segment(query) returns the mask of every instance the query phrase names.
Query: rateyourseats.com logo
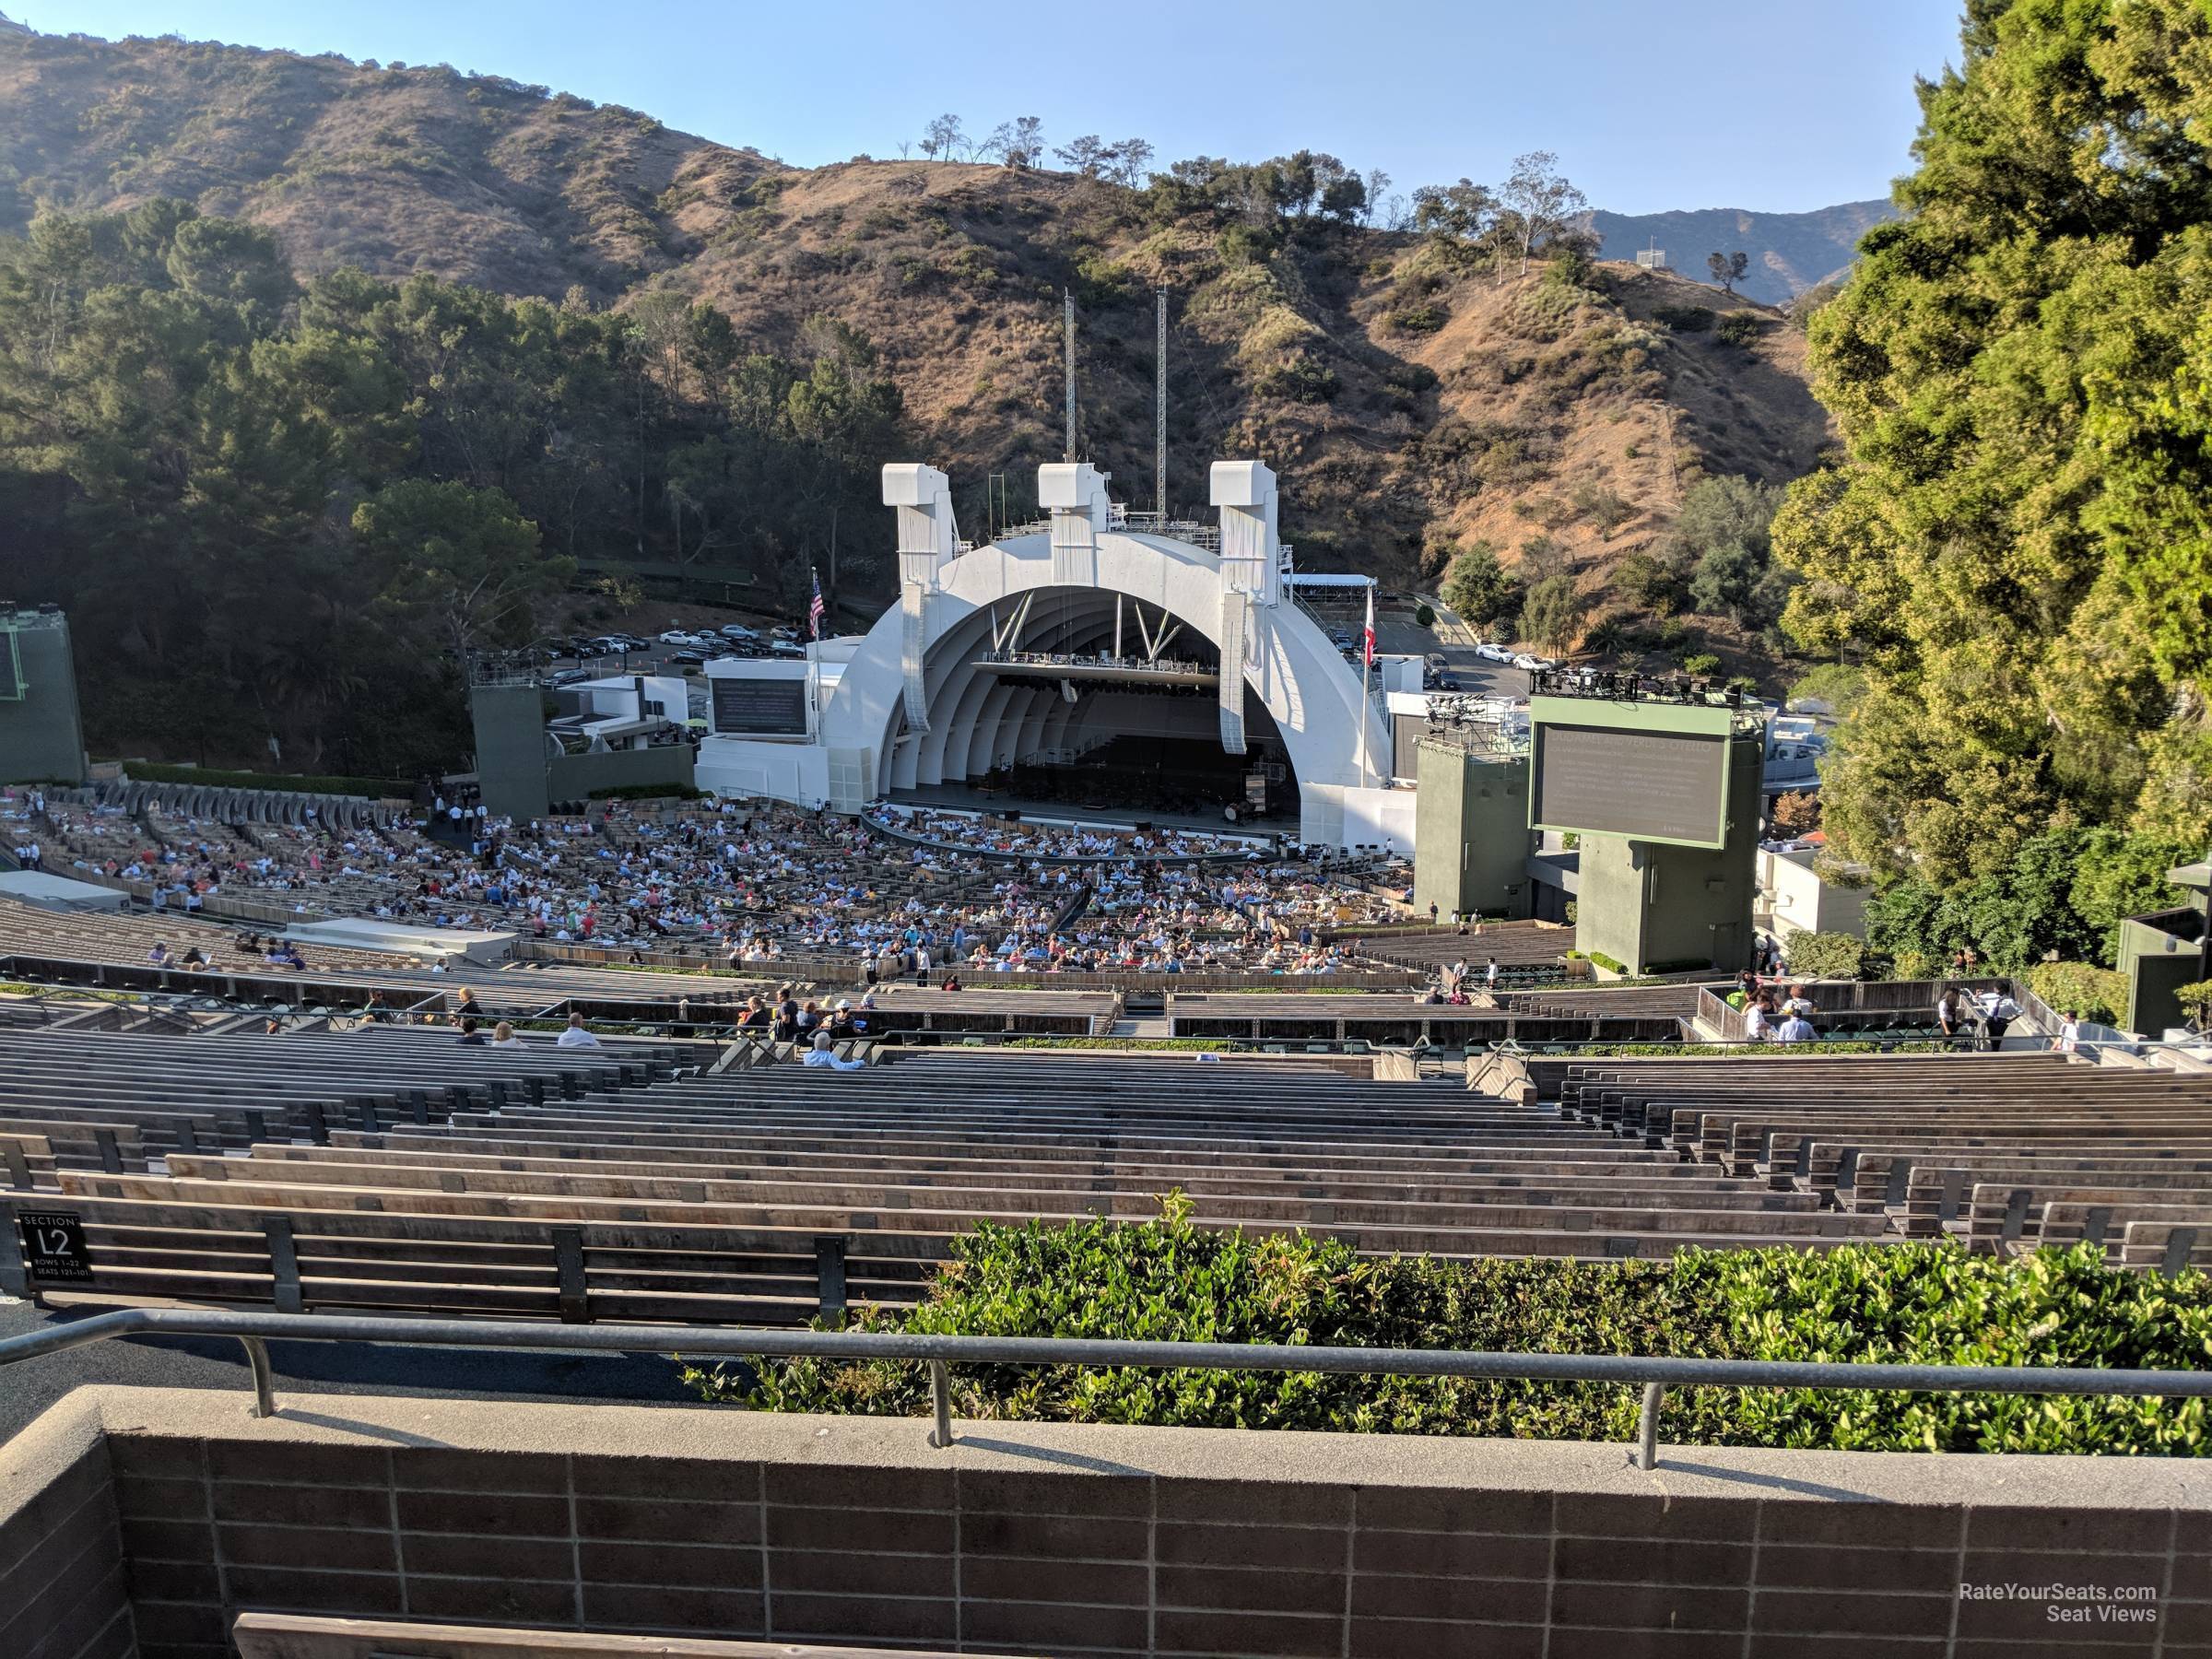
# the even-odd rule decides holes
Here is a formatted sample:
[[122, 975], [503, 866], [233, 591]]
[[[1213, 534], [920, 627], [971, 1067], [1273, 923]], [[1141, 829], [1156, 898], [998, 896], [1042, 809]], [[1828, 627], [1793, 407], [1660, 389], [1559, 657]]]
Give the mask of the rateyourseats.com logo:
[[2057, 1624], [2149, 1624], [2158, 1621], [2158, 1587], [2151, 1585], [2124, 1585], [1961, 1582], [1959, 1592], [1960, 1601], [1977, 1603], [2021, 1603], [2042, 1606], [2047, 1622]]

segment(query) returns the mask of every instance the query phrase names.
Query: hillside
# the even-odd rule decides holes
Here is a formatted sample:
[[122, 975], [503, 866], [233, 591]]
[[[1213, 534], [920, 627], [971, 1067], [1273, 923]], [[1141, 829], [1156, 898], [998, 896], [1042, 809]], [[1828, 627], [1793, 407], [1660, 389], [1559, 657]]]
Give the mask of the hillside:
[[1710, 253], [1743, 251], [1750, 256], [1750, 270], [1736, 287], [1749, 297], [1771, 305], [1783, 305], [1799, 294], [1846, 270], [1854, 260], [1857, 239], [1871, 226], [1897, 217], [1897, 209], [1887, 198], [1845, 204], [1803, 213], [1761, 213], [1732, 208], [1668, 212], [1633, 216], [1599, 211], [1590, 215], [1591, 227], [1601, 239], [1600, 258], [1631, 262], [1639, 251], [1653, 245], [1666, 253], [1673, 267], [1694, 279], [1704, 280]]
[[[807, 320], [827, 314], [863, 332], [902, 396], [911, 450], [951, 471], [964, 524], [983, 527], [987, 475], [1008, 474], [1010, 511], [1022, 514], [1031, 468], [1059, 453], [1059, 292], [1071, 288], [1080, 309], [1081, 442], [1135, 505], [1150, 505], [1153, 288], [1171, 288], [1171, 506], [1202, 509], [1205, 462], [1221, 453], [1258, 453], [1285, 477], [1285, 530], [1308, 565], [1363, 569], [1400, 582], [1433, 578], [1458, 542], [1484, 537], [1508, 558], [1535, 535], [1549, 535], [1601, 608], [1610, 568], [1665, 527], [1688, 483], [1709, 472], [1782, 481], [1810, 467], [1829, 430], [1803, 380], [1803, 339], [1772, 312], [1674, 276], [1577, 261], [1518, 267], [1302, 210], [1255, 226], [1226, 194], [1200, 204], [1063, 173], [979, 164], [868, 160], [804, 171], [665, 129], [648, 116], [497, 79], [167, 40], [120, 41], [0, 32], [0, 231], [20, 231], [40, 205], [107, 211], [169, 195], [267, 228], [302, 277], [355, 264], [385, 277], [422, 274], [604, 310], [657, 294], [712, 303], [759, 349], [805, 358]], [[1731, 312], [1747, 318], [1733, 344], [1712, 326]]]

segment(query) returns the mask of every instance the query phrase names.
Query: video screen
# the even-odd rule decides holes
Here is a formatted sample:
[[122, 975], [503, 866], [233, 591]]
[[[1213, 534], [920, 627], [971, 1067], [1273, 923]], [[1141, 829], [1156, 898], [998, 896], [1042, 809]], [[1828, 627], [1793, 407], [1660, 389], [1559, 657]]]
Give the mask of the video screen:
[[1681, 734], [1545, 724], [1538, 733], [1532, 820], [1537, 827], [1719, 846], [1724, 839], [1726, 735]]
[[716, 735], [805, 735], [807, 730], [805, 679], [799, 678], [715, 677], [712, 679], [712, 728]]

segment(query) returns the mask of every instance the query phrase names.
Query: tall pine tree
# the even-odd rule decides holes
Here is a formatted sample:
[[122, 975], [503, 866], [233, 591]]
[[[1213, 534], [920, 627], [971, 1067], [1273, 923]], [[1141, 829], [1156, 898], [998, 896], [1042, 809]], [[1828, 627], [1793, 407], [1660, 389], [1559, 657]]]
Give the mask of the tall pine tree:
[[2055, 822], [2105, 823], [2202, 842], [2212, 823], [2212, 27], [2202, 0], [1968, 0], [1960, 67], [1923, 87], [1917, 170], [1896, 188], [1908, 218], [1869, 232], [1856, 276], [1810, 328], [1816, 387], [1841, 426], [1846, 458], [1796, 485], [1772, 529], [1776, 553], [1807, 579], [1792, 598], [1785, 625], [1809, 649], [1864, 653], [1869, 688], [1841, 731], [1823, 795], [1827, 826], [1850, 853], [1879, 867], [1951, 884], [1998, 865], [2024, 838]]

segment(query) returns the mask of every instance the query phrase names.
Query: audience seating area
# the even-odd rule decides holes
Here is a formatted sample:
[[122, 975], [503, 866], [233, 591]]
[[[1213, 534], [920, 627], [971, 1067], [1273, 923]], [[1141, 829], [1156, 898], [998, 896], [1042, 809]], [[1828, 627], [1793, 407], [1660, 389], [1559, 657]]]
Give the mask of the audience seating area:
[[[21, 1037], [18, 1046], [55, 1043], [34, 1088], [41, 1105], [6, 1124], [20, 1151], [14, 1206], [78, 1214], [95, 1268], [75, 1295], [613, 1320], [799, 1321], [853, 1303], [912, 1300], [951, 1236], [982, 1219], [1149, 1218], [1171, 1188], [1189, 1194], [1196, 1224], [1324, 1232], [1370, 1252], [1653, 1256], [1684, 1244], [1790, 1243], [1810, 1248], [1885, 1235], [1887, 1217], [1822, 1210], [1811, 1193], [1771, 1191], [1548, 1112], [1488, 1101], [1461, 1089], [1349, 1077], [1340, 1063], [935, 1050], [850, 1073], [789, 1065], [713, 1070], [715, 1049], [485, 1052], [423, 1030], [376, 1029], [278, 1037]], [[95, 1127], [113, 1135], [114, 1152], [86, 1140]]]
[[[36, 1280], [14, 1229], [0, 1230], [0, 1287], [74, 1296], [612, 1321], [801, 1322], [858, 1303], [911, 1303], [955, 1235], [983, 1220], [1147, 1219], [1180, 1188], [1197, 1225], [1319, 1232], [1372, 1253], [1653, 1257], [1688, 1244], [1794, 1246], [1951, 1236], [1985, 1252], [2091, 1241], [2128, 1266], [2212, 1262], [2212, 1077], [2030, 1053], [1602, 1059], [1565, 1064], [1554, 1105], [1515, 1086], [1506, 1100], [1353, 1057], [939, 1048], [841, 1048], [860, 1067], [799, 1065], [788, 1044], [656, 1041], [564, 1050], [541, 1038], [507, 1051], [460, 1043], [450, 1027], [317, 1021], [273, 1035], [212, 1016], [131, 1031], [0, 1027], [0, 1169], [13, 1207], [77, 1216], [92, 1263], [88, 1280]], [[884, 1000], [895, 1018], [995, 1029], [1045, 1016], [1047, 993], [901, 993]], [[1237, 1018], [1395, 1019], [1382, 997], [1192, 998], [1198, 1010], [1233, 1002]], [[1580, 1023], [1633, 1024], [1595, 1011]]]
[[2100, 1241], [2114, 1261], [2136, 1266], [2212, 1263], [2212, 1075], [2088, 1065], [2057, 1053], [1875, 1055], [1588, 1062], [1568, 1065], [1560, 1093], [1563, 1114], [1744, 1180], [1763, 1179], [1771, 1190], [1810, 1195], [1825, 1211], [1894, 1219], [1901, 1237], [1934, 1238], [1951, 1231], [1982, 1250]]

